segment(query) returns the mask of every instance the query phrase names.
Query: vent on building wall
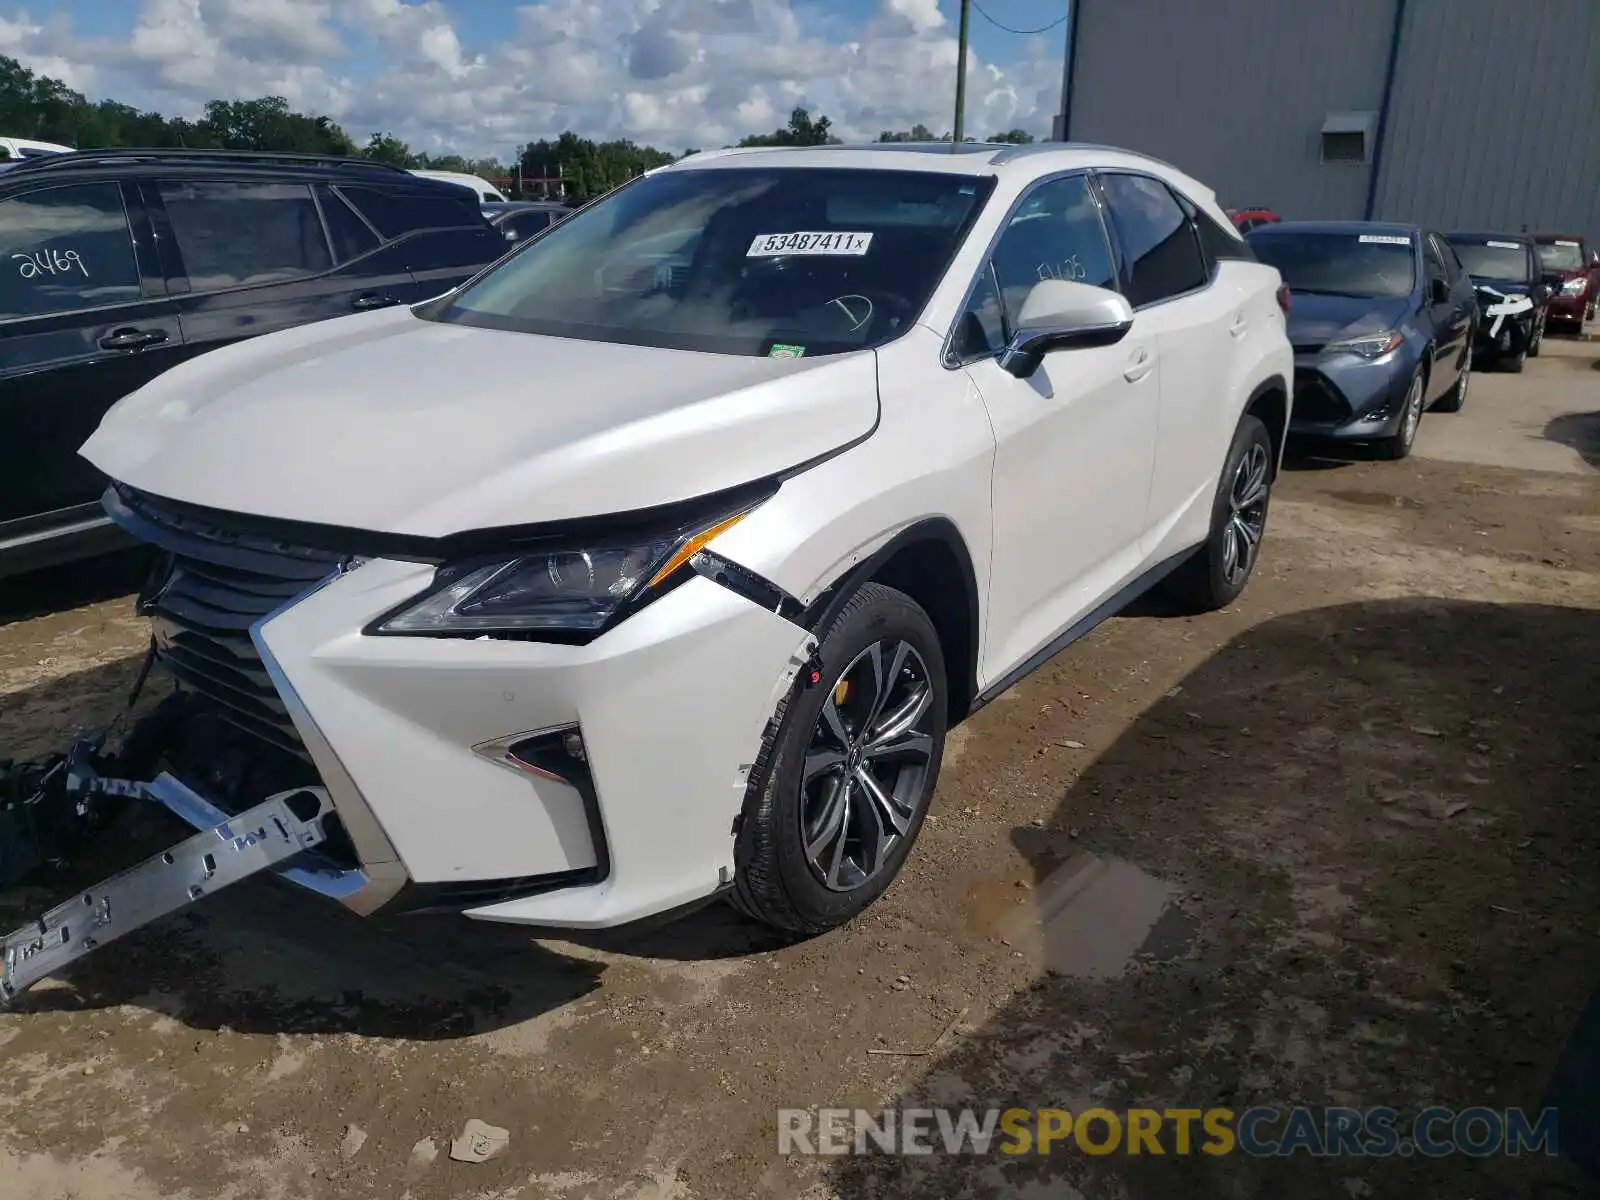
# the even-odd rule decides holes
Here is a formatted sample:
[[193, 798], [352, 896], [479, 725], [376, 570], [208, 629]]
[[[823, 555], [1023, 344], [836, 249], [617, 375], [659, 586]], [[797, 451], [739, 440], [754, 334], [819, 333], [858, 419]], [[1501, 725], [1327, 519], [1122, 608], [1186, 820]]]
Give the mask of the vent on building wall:
[[1371, 160], [1377, 113], [1361, 111], [1357, 112], [1331, 112], [1327, 114], [1320, 135], [1320, 161], [1324, 163], [1365, 164]]

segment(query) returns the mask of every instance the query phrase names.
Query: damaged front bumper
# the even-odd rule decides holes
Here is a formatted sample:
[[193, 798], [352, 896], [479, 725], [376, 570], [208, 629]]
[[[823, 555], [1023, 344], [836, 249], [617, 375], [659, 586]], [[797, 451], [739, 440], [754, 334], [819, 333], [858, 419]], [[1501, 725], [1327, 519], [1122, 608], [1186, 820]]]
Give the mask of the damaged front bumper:
[[143, 797], [160, 803], [200, 832], [63, 902], [0, 940], [0, 1007], [10, 1003], [36, 983], [101, 946], [242, 879], [271, 869], [290, 877], [307, 867], [295, 864], [327, 839], [324, 821], [334, 810], [326, 790], [315, 787], [298, 788], [274, 795], [245, 811], [231, 817], [167, 772], [146, 783], [80, 774], [74, 781], [81, 796], [93, 793]]

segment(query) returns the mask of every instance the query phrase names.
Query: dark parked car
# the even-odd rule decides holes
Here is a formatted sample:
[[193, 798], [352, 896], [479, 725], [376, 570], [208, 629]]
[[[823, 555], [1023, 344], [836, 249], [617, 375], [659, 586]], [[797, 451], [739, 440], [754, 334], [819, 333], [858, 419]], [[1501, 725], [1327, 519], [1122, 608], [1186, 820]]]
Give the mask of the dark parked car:
[[1552, 234], [1534, 234], [1543, 280], [1552, 290], [1547, 319], [1580, 328], [1583, 321], [1595, 319], [1600, 301], [1600, 257], [1586, 238], [1574, 235]]
[[1445, 236], [1471, 276], [1478, 298], [1479, 317], [1476, 328], [1475, 350], [1480, 362], [1492, 362], [1506, 370], [1520, 373], [1526, 358], [1540, 354], [1551, 291], [1541, 280], [1542, 274], [1534, 241], [1524, 234], [1453, 232]]
[[82, 151], [24, 160], [0, 178], [0, 576], [116, 546], [119, 535], [100, 510], [104, 478], [76, 453], [113, 403], [181, 360], [244, 338], [313, 321], [432, 298], [451, 289], [506, 251], [505, 239], [488, 225], [470, 191], [366, 160], [206, 151]]
[[1296, 357], [1291, 433], [1301, 436], [1373, 442], [1391, 459], [1409, 455], [1424, 411], [1431, 405], [1442, 411], [1460, 410], [1470, 382], [1474, 298], [1472, 285], [1458, 260], [1437, 233], [1403, 225], [1360, 222], [1289, 222], [1258, 227], [1246, 237], [1257, 258], [1277, 268], [1291, 292], [1287, 329]]
[[563, 219], [573, 210], [567, 205], [553, 201], [510, 201], [502, 203], [488, 202], [480, 206], [489, 223], [502, 232], [507, 242], [520, 243]]

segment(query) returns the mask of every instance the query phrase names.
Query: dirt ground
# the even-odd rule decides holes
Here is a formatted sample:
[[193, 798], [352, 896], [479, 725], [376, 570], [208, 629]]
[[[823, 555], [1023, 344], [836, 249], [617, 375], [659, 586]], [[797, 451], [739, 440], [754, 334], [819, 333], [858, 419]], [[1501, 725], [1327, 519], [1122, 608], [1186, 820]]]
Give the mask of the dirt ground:
[[[0, 1196], [6, 1200], [393, 1197], [501, 1200], [754, 1197], [1562, 1197], [1588, 1194], [1576, 1168], [1554, 1159], [1028, 1157], [824, 1158], [777, 1154], [777, 1109], [945, 1104], [1182, 1107], [1312, 1104], [1540, 1108], [1581, 1018], [1600, 995], [1600, 702], [1600, 344], [1552, 343], [1524, 377], [1478, 376], [1466, 412], [1425, 418], [1422, 455], [1403, 462], [1301, 459], [1281, 479], [1257, 578], [1236, 608], [1200, 619], [1172, 615], [1153, 602], [1102, 626], [953, 734], [934, 810], [905, 875], [865, 917], [832, 935], [789, 945], [715, 906], [673, 926], [575, 943], [441, 917], [363, 922], [287, 888], [252, 881], [105, 950], [0, 1017]], [[137, 563], [73, 572], [0, 599], [0, 747], [33, 754], [116, 712], [145, 640], [123, 594]], [[1104, 978], [1050, 970], [1006, 935], [1055, 867], [1085, 852], [1135, 867], [1171, 899], [1142, 951]], [[482, 1165], [449, 1161], [448, 1142], [474, 1116], [510, 1131], [508, 1149]], [[0, 897], [6, 923], [50, 896], [25, 888]]]

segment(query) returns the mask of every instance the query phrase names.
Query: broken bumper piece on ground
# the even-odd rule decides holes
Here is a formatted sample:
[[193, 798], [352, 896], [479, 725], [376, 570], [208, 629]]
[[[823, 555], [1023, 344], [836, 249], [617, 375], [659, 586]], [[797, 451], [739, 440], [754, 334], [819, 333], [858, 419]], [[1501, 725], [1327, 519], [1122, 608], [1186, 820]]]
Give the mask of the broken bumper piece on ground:
[[334, 809], [321, 788], [302, 788], [280, 793], [235, 816], [228, 816], [172, 776], [165, 773], [139, 788], [144, 795], [161, 803], [201, 831], [137, 865], [83, 891], [4, 937], [0, 944], [0, 1007], [10, 1003], [39, 981], [103, 945], [244, 878], [274, 868], [326, 840], [323, 819]]

